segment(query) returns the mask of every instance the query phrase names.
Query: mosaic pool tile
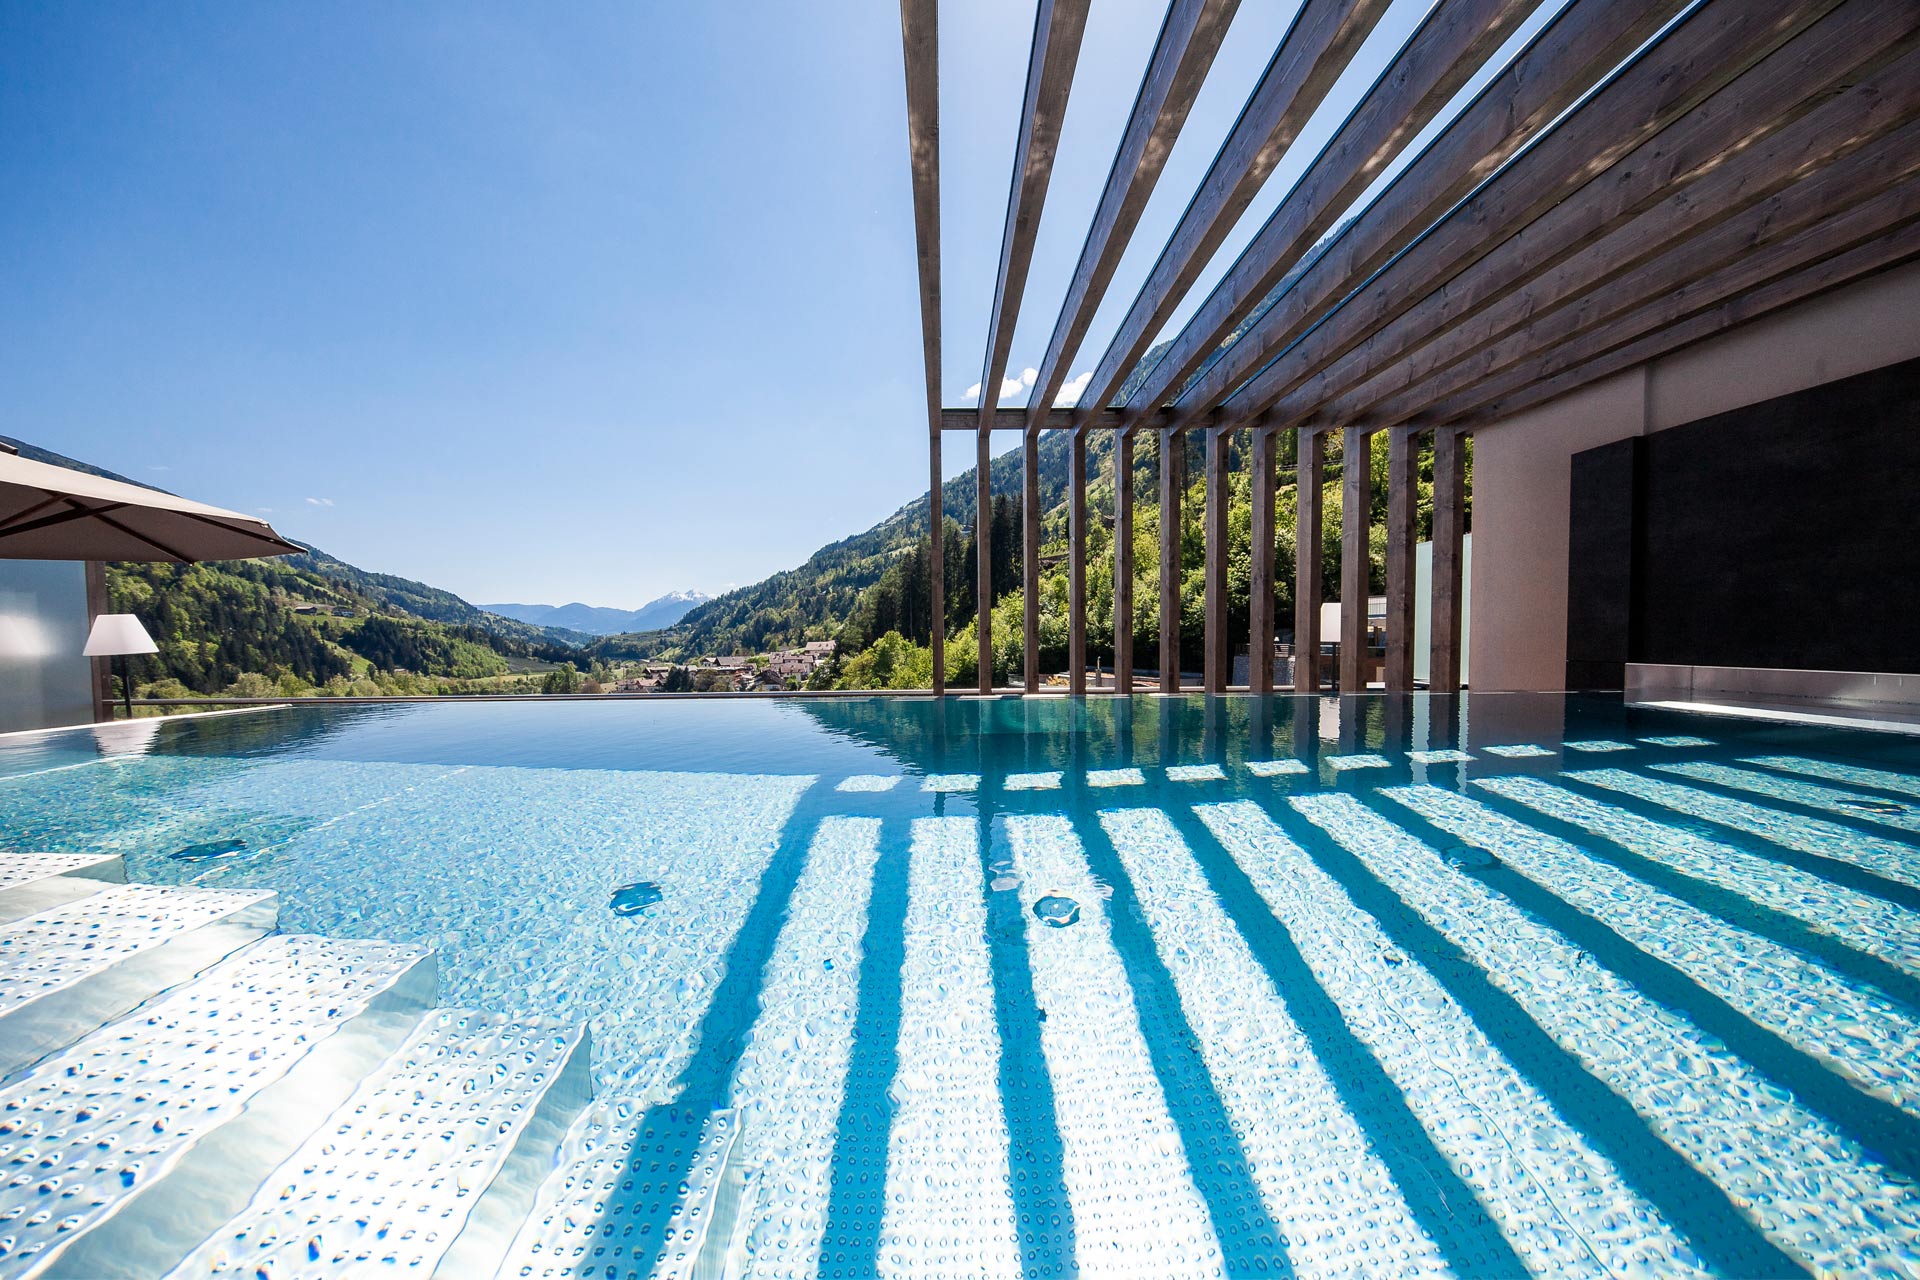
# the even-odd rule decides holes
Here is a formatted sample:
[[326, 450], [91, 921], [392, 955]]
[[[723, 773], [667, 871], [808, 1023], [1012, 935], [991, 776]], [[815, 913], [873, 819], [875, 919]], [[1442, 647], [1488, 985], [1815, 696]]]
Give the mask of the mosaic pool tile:
[[[1150, 1056], [1126, 974], [1107, 929], [1104, 907], [1070, 823], [1062, 816], [1006, 818], [1005, 823], [1021, 886], [1035, 1002], [1047, 1012], [1040, 1037], [1056, 1101], [1066, 1181], [1074, 1215], [1077, 1255], [1129, 1259], [1131, 1267], [1169, 1278], [1217, 1276], [1220, 1245]], [[1050, 929], [1031, 915], [1036, 901], [1051, 894], [1070, 896], [1082, 904], [1083, 918], [1071, 928]]]
[[1299, 759], [1249, 760], [1245, 767], [1253, 776], [1265, 778], [1311, 774], [1311, 767]]
[[1883, 769], [1793, 756], [1760, 756], [1743, 759], [1740, 763], [1807, 775], [1845, 784], [1903, 793], [1920, 797], [1920, 776], [1911, 776]]
[[1390, 761], [1378, 754], [1368, 753], [1364, 754], [1330, 755], [1321, 757], [1321, 761], [1336, 771], [1342, 772], [1362, 769], [1390, 767]]
[[1146, 781], [1145, 774], [1138, 768], [1124, 767], [1120, 768], [1088, 770], [1085, 775], [1085, 784], [1090, 787], [1102, 788], [1136, 786], [1144, 785]]
[[844, 793], [874, 793], [891, 791], [903, 781], [903, 775], [854, 775], [844, 779], [836, 785], [835, 790]]
[[1216, 763], [1181, 765], [1168, 766], [1165, 771], [1167, 779], [1174, 782], [1195, 782], [1224, 780], [1226, 775], [1223, 767]]
[[[749, 1241], [757, 1274], [779, 1277], [812, 1276], [819, 1271], [838, 1122], [849, 1085], [848, 1069], [859, 1002], [861, 964], [881, 823], [874, 819], [830, 817], [821, 822], [813, 839], [761, 986], [760, 1007], [729, 1089], [729, 1105], [741, 1114], [740, 1160], [758, 1171], [762, 1202]], [[857, 1114], [871, 1105], [871, 1098], [852, 1099]]]
[[884, 1210], [877, 1249], [880, 1274], [889, 1278], [940, 1275], [1016, 1275], [1020, 1269], [1020, 1248], [1013, 1202], [1010, 1143], [1000, 1088], [1001, 1043], [995, 1018], [985, 892], [974, 818], [915, 819], [912, 829], [897, 1065], [890, 1093], [894, 1108], [888, 1143]]
[[1634, 749], [1630, 743], [1604, 739], [1576, 741], [1570, 740], [1562, 743], [1564, 750], [1586, 753], [1604, 753], [1630, 751]]
[[1697, 748], [1715, 746], [1713, 740], [1691, 735], [1664, 735], [1638, 738], [1638, 742], [1650, 745], [1680, 748]]
[[1651, 766], [1659, 772], [1733, 788], [1822, 810], [1843, 817], [1876, 824], [1920, 835], [1920, 805], [1905, 805], [1810, 781], [1770, 773], [1701, 762]]
[[1414, 763], [1427, 765], [1470, 762], [1474, 757], [1469, 753], [1461, 750], [1450, 749], [1414, 750], [1407, 752], [1408, 759]]
[[582, 1029], [516, 1021], [504, 1015], [442, 1009], [428, 1015], [412, 1037], [365, 1079], [343, 1106], [266, 1180], [252, 1202], [170, 1273], [170, 1278], [348, 1273], [374, 1262], [427, 1275], [439, 1265], [528, 1125], [542, 1112], [570, 1114], [589, 1100]]
[[[0, 1214], [6, 1250], [0, 1261], [10, 1274], [22, 1274], [43, 1256], [86, 1240], [84, 1232], [119, 1212], [216, 1130], [233, 1119], [321, 1041], [355, 1018], [423, 961], [421, 949], [386, 944], [278, 935], [226, 959], [196, 979], [45, 1060], [0, 1088], [0, 1170]], [[128, 1084], [135, 1081], [165, 1083], [130, 1096]], [[76, 1274], [98, 1273], [99, 1266], [77, 1265]]]
[[1497, 850], [1500, 861], [1603, 923], [1641, 950], [1678, 969], [1763, 1027], [1894, 1106], [1920, 1112], [1920, 1023], [1902, 1006], [1787, 947], [1735, 926], [1638, 880], [1612, 864], [1593, 859], [1578, 848], [1493, 811], [1469, 798], [1431, 787], [1407, 787], [1382, 792], [1457, 838]]
[[1057, 771], [1042, 772], [1014, 773], [1006, 776], [1003, 785], [1006, 791], [1057, 790], [1062, 786], [1064, 773]]
[[1214, 894], [1172, 820], [1159, 809], [1123, 809], [1101, 812], [1099, 820], [1121, 858], [1152, 933], [1154, 944], [1177, 989], [1180, 1005], [1226, 1108], [1270, 1220], [1287, 1224], [1287, 1260], [1299, 1274], [1359, 1274], [1392, 1252], [1407, 1271], [1442, 1270], [1442, 1257], [1317, 1059], [1312, 1043], [1294, 1021], [1279, 990]]
[[[1597, 1260], [1614, 1257], [1623, 1272], [1700, 1274], [1701, 1268], [1674, 1230], [1497, 1047], [1470, 1015], [1416, 958], [1408, 956], [1268, 814], [1250, 801], [1198, 806], [1195, 811], [1246, 875], [1299, 948], [1312, 974], [1399, 1092], [1442, 1165], [1426, 1177], [1458, 1176], [1487, 1207], [1522, 1260], [1537, 1274], [1613, 1274]], [[1433, 1220], [1449, 1255], [1488, 1273], [1509, 1266], [1474, 1236], [1472, 1219], [1448, 1214]], [[1395, 1130], [1391, 1137], [1401, 1150], [1418, 1149], [1415, 1141]]]
[[953, 774], [931, 774], [926, 777], [922, 787], [923, 791], [935, 793], [965, 793], [977, 791], [981, 780], [980, 775], [974, 774], [955, 773]]
[[1621, 770], [1593, 770], [1567, 774], [1568, 778], [1634, 796], [1686, 816], [1713, 821], [1793, 850], [1844, 862], [1913, 887], [1920, 887], [1920, 845], [1861, 832], [1839, 824], [1767, 807]]
[[[1920, 1245], [1920, 1191], [1894, 1178], [1846, 1133], [1778, 1089], [1726, 1047], [1467, 874], [1447, 867], [1429, 848], [1349, 795], [1293, 797], [1291, 805], [1346, 849], [1482, 969], [1570, 1054], [1636, 1109], [1663, 1138], [1730, 1191], [1732, 1199], [1775, 1247], [1831, 1272], [1868, 1272], [1896, 1267]], [[1835, 1203], [1849, 1203], [1858, 1213], [1844, 1218], [1830, 1212]]]
[[1920, 915], [1871, 895], [1843, 888], [1815, 874], [1667, 823], [1662, 823], [1534, 778], [1477, 778], [1473, 784], [1497, 796], [1618, 843], [1638, 855], [1802, 921], [1822, 933], [1920, 976]]
[[1536, 744], [1503, 744], [1486, 746], [1479, 748], [1483, 753], [1504, 758], [1539, 758], [1552, 756], [1556, 754], [1551, 750]]

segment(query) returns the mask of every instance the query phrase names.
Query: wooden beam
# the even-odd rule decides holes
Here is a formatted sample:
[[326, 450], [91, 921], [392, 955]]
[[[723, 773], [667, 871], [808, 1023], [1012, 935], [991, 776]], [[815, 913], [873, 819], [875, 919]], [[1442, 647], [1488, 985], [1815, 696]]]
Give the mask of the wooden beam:
[[1068, 668], [1069, 694], [1082, 697], [1086, 691], [1086, 642], [1087, 462], [1086, 435], [1084, 431], [1074, 431], [1070, 443], [1069, 506], [1069, 615]]
[[1436, 693], [1457, 693], [1461, 686], [1463, 627], [1463, 571], [1465, 516], [1465, 432], [1450, 427], [1435, 430], [1433, 545], [1434, 549], [1430, 637], [1429, 690]]
[[1228, 596], [1227, 569], [1230, 546], [1229, 520], [1231, 430], [1222, 428], [1206, 433], [1205, 480], [1205, 593], [1204, 608], [1203, 685], [1208, 694], [1226, 693], [1231, 671], [1231, 649], [1227, 615]]
[[977, 543], [982, 599], [978, 612], [979, 692], [991, 693], [990, 490], [990, 440], [1002, 381], [1023, 295], [1086, 19], [1089, 0], [1040, 0], [1037, 11], [980, 386], [977, 417], [979, 467]]
[[981, 430], [990, 427], [1016, 326], [1086, 20], [1090, 0], [1040, 0], [1037, 9], [990, 319], [977, 411]]
[[1405, 693], [1413, 690], [1415, 603], [1414, 585], [1417, 532], [1418, 431], [1410, 427], [1397, 427], [1390, 432], [1389, 445], [1386, 562], [1386, 641], [1385, 686], [1389, 692]]
[[941, 413], [941, 350], [937, 0], [901, 0], [901, 23], [923, 349], [924, 376], [929, 432], [930, 607], [933, 689], [937, 697], [945, 693], [944, 513], [942, 508]]
[[1294, 640], [1294, 688], [1296, 693], [1316, 693], [1320, 686], [1320, 610], [1323, 593], [1323, 559], [1322, 536], [1325, 435], [1321, 430], [1307, 429], [1297, 433], [1296, 523], [1296, 570]]
[[[1711, 99], [1625, 157], [1569, 199], [1537, 219], [1318, 372], [1300, 378], [1270, 409], [1283, 420], [1314, 411], [1340, 416], [1376, 413], [1382, 422], [1403, 421], [1420, 406], [1390, 399], [1392, 394], [1522, 328], [1692, 237], [1711, 247], [1710, 231], [1819, 170], [1831, 171], [1830, 183], [1853, 184], [1854, 195], [1885, 185], [1853, 163], [1861, 150], [1920, 114], [1920, 8], [1901, 18], [1844, 6], [1762, 61]], [[1669, 286], [1684, 283], [1722, 261], [1704, 252], [1665, 260]], [[1773, 206], [1768, 215], [1779, 224], [1788, 211]], [[1315, 359], [1302, 343], [1303, 369]]]
[[1079, 408], [1090, 414], [1107, 406], [1327, 94], [1387, 8], [1385, 0], [1306, 0], [1109, 344], [1079, 400]]
[[1160, 688], [1162, 692], [1178, 692], [1180, 688], [1181, 576], [1181, 514], [1185, 488], [1184, 441], [1178, 433], [1169, 430], [1160, 432], [1159, 629], [1159, 650]]
[[1368, 603], [1370, 592], [1370, 528], [1371, 484], [1369, 430], [1359, 427], [1343, 428], [1342, 494], [1341, 634], [1339, 659], [1340, 689], [1343, 694], [1366, 692]]
[[[1785, 0], [1762, 7], [1710, 4], [1690, 11], [1591, 96], [1431, 227], [1399, 224], [1397, 206], [1387, 206], [1376, 223], [1373, 209], [1361, 217], [1179, 401], [1181, 409], [1206, 409], [1222, 403], [1232, 415], [1245, 416], [1267, 409], [1304, 376], [1341, 355], [1554, 205], [1569, 198], [1592, 178], [1687, 113], [1841, 0]], [[1424, 158], [1394, 182], [1399, 189], [1425, 168]]]
[[[1460, 0], [1434, 7], [1243, 252], [1184, 327], [1128, 402], [1139, 407], [1159, 405], [1187, 381], [1356, 201], [1411, 139], [1421, 132], [1533, 8], [1529, 0]], [[1596, 10], [1596, 0], [1574, 0]], [[1469, 181], [1456, 171], [1452, 182]], [[1462, 185], [1453, 198], [1470, 188]]]
[[1241, 0], [1175, 0], [1170, 4], [1139, 89], [1029, 399], [1028, 431], [1037, 431], [1068, 375], [1067, 361], [1080, 347], [1196, 97]]
[[1250, 464], [1251, 548], [1249, 636], [1249, 689], [1256, 694], [1270, 694], [1273, 690], [1273, 667], [1275, 643], [1274, 607], [1276, 538], [1275, 521], [1275, 479], [1274, 456], [1277, 433], [1273, 428], [1257, 427], [1252, 432]]
[[[1659, 298], [1616, 322], [1436, 406], [1436, 412], [1459, 408], [1465, 420], [1476, 424], [1494, 421], [1550, 401], [1578, 388], [1850, 282], [1901, 265], [1920, 253], [1920, 221], [1909, 220], [1846, 250], [1777, 276], [1761, 286], [1746, 289], [1715, 305], [1700, 307], [1704, 291], [1697, 289]], [[1906, 189], [1887, 194], [1886, 200], [1913, 200], [1914, 192]], [[1802, 235], [1809, 236], [1830, 230], [1822, 226]]]
[[[1597, 287], [1577, 292], [1563, 303], [1544, 298], [1537, 314], [1523, 324], [1504, 325], [1504, 318], [1491, 321], [1506, 328], [1504, 335], [1366, 410], [1369, 418], [1405, 420], [1429, 412], [1431, 407], [1558, 346], [1578, 339], [1629, 312], [1656, 301], [1670, 314], [1678, 303], [1694, 300], [1696, 309], [1814, 260], [1851, 247], [1910, 217], [1913, 201], [1909, 188], [1920, 171], [1920, 119], [1916, 119], [1873, 147], [1822, 170], [1733, 218], [1708, 223], [1709, 231], [1679, 241]], [[1544, 280], [1489, 310], [1503, 312], [1549, 285]], [[1920, 83], [1915, 82], [1915, 111], [1920, 114]], [[1915, 71], [1920, 74], [1920, 54], [1915, 54]]]
[[1039, 472], [1039, 435], [1029, 434], [1023, 437], [1023, 623], [1024, 656], [1023, 689], [1026, 694], [1037, 693], [1040, 683], [1039, 656], [1039, 590], [1040, 572], [1041, 502]]
[[1133, 692], [1133, 660], [1134, 495], [1133, 491], [1134, 433], [1125, 430], [1114, 438], [1115, 523], [1114, 528], [1114, 637], [1115, 689], [1118, 694], [1129, 695]]

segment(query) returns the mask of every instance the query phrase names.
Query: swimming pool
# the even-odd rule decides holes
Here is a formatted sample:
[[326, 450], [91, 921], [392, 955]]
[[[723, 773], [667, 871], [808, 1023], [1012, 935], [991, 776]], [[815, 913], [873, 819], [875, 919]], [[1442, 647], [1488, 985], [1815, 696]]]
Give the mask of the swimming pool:
[[595, 1098], [569, 1129], [502, 1275], [648, 1276], [666, 1257], [690, 1184], [724, 1164], [737, 1185], [738, 1257], [752, 1276], [1505, 1274], [1920, 1274], [1920, 748], [1912, 738], [1629, 709], [1616, 699], [1484, 694], [1472, 697], [945, 701], [885, 699], [323, 706], [46, 735], [0, 745], [0, 850], [121, 854], [134, 881], [278, 891], [281, 931], [423, 944], [438, 953], [441, 1004], [589, 1025]]

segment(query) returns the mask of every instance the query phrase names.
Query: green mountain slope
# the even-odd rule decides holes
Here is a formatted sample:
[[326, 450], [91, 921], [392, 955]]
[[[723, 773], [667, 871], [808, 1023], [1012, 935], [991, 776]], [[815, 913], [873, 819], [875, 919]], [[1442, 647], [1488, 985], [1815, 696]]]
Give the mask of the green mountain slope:
[[[447, 682], [504, 681], [516, 671], [573, 659], [585, 634], [537, 626], [483, 611], [454, 594], [410, 579], [363, 570], [309, 545], [294, 556], [203, 564], [131, 563], [108, 565], [109, 608], [138, 615], [161, 648], [159, 654], [134, 661], [133, 677], [137, 685], [161, 685], [164, 695], [210, 694], [233, 689], [259, 694], [414, 692], [460, 691]], [[21, 441], [0, 436], [24, 457], [132, 484], [140, 482]]]

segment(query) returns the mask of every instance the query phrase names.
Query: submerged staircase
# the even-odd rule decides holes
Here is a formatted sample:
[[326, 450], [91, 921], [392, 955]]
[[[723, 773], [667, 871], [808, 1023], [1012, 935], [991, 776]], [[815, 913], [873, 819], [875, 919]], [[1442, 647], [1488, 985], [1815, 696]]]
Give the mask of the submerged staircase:
[[[0, 853], [0, 1277], [286, 1277], [386, 1273], [469, 1278], [521, 1272], [505, 1259], [534, 1221], [542, 1187], [565, 1183], [564, 1142], [591, 1114], [590, 1046], [585, 1027], [436, 1006], [438, 983], [432, 952], [410, 945], [279, 934], [273, 893], [127, 884], [118, 857]], [[702, 1217], [723, 1186], [688, 1187]], [[709, 1264], [683, 1273], [719, 1274], [712, 1249], [696, 1250]]]

